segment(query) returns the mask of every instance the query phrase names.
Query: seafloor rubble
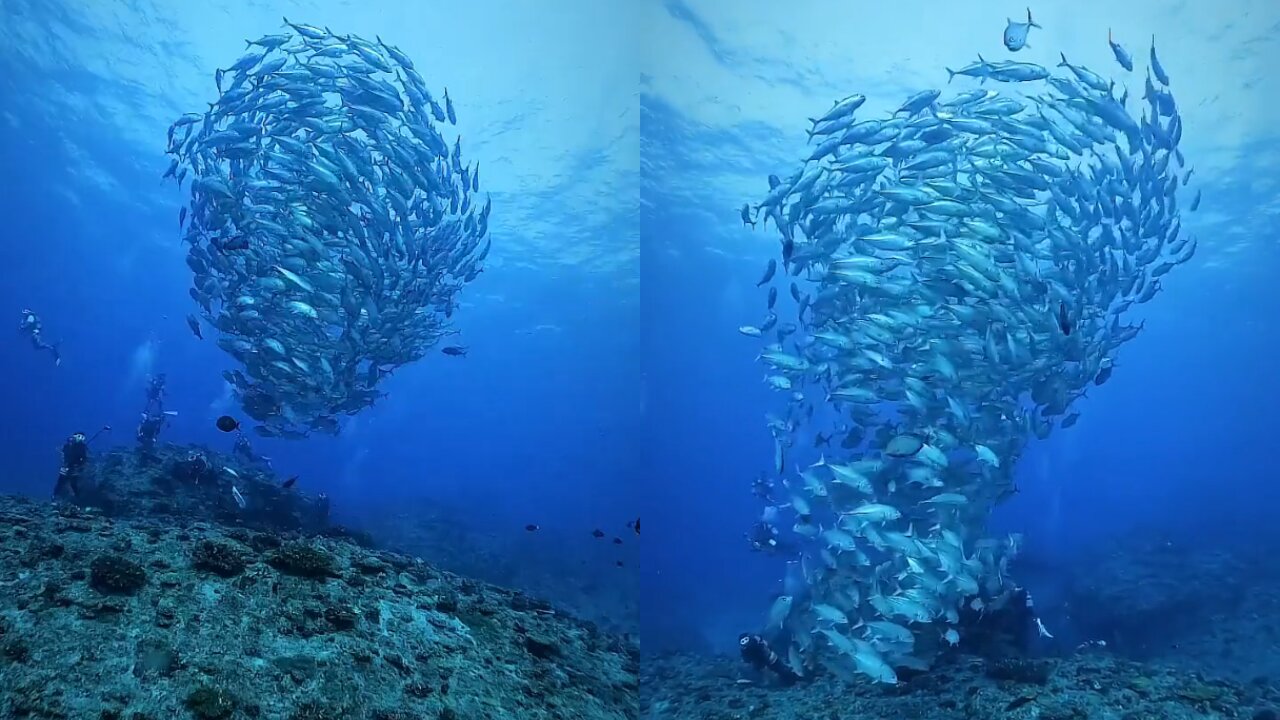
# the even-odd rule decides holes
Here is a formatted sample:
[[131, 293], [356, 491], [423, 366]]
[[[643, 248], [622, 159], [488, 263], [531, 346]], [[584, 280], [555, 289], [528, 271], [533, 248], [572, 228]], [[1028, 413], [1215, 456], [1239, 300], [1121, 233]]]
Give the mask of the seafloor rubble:
[[762, 686], [744, 681], [743, 666], [736, 658], [713, 658], [675, 654], [644, 657], [641, 680], [641, 717], [645, 720], [1191, 720], [1277, 720], [1280, 707], [1280, 690], [1262, 681], [1245, 684], [1206, 679], [1199, 675], [1123, 661], [1105, 654], [1087, 653], [1064, 659], [986, 659], [961, 655], [924, 674], [904, 678], [896, 687], [860, 681], [849, 683], [828, 676], [787, 688]]
[[1135, 533], [1090, 550], [1071, 563], [1064, 597], [1071, 624], [1084, 636], [1106, 641], [1111, 651], [1134, 660], [1145, 660], [1245, 681], [1260, 676], [1280, 678], [1280, 567], [1273, 561], [1274, 542], [1260, 542], [1256, 536], [1236, 541], [1178, 541], [1154, 533]]
[[523, 594], [463, 579], [406, 556], [370, 550], [346, 538], [319, 537], [193, 520], [186, 516], [109, 518], [98, 510], [0, 496], [0, 718], [100, 720], [224, 719], [319, 720], [630, 718], [637, 716], [638, 649]]
[[639, 630], [637, 562], [639, 542], [629, 528], [617, 533], [626, 545], [612, 543], [607, 535], [600, 539], [590, 535], [590, 527], [576, 529], [576, 536], [542, 527], [536, 534], [521, 531], [519, 537], [486, 533], [475, 529], [460, 509], [445, 506], [431, 498], [408, 499], [396, 498], [391, 508], [371, 499], [360, 508], [342, 508], [342, 516], [373, 533], [379, 545], [422, 557], [451, 572], [508, 587], [518, 588], [568, 609], [577, 617], [588, 619], [610, 632], [636, 634]]

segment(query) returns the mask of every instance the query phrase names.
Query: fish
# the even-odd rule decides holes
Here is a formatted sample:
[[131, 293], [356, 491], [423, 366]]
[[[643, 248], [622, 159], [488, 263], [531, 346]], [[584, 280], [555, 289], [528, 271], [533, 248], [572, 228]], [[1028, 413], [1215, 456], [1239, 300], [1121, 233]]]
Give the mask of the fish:
[[1003, 43], [1008, 50], [1015, 52], [1030, 47], [1027, 43], [1028, 34], [1031, 28], [1043, 29], [1033, 21], [1031, 10], [1027, 7], [1027, 21], [1023, 23], [1017, 23], [1007, 18], [1007, 26], [1003, 33]]
[[1170, 83], [1170, 79], [1159, 60], [1156, 53], [1155, 41], [1155, 37], [1153, 34], [1149, 55], [1151, 71], [1159, 83], [1167, 87]]
[[468, 348], [464, 346], [447, 346], [442, 349], [442, 353], [451, 356], [459, 356], [466, 357], [468, 350]]
[[916, 455], [924, 446], [924, 442], [920, 438], [913, 435], [904, 434], [896, 436], [889, 442], [884, 451], [887, 456], [898, 458], [908, 458]]
[[233, 417], [226, 415], [218, 417], [215, 423], [217, 429], [225, 433], [235, 432], [240, 429], [240, 422]]
[[771, 259], [768, 264], [764, 273], [760, 280], [756, 284], [757, 287], [763, 286], [771, 281], [777, 270], [777, 264], [776, 260]]
[[525, 530], [528, 532], [535, 532], [539, 530], [540, 526], [532, 523], [525, 526]]
[[231, 488], [233, 499], [239, 508], [244, 509], [246, 508], [247, 503], [245, 498], [240, 491], [234, 484]]
[[748, 225], [753, 229], [755, 228], [756, 222], [752, 216], [750, 204], [745, 202], [740, 210], [741, 218], [744, 225]]
[[786, 621], [790, 613], [793, 601], [792, 597], [788, 595], [781, 595], [775, 599], [769, 611], [766, 628], [771, 629], [776, 627], [781, 628]]
[[[898, 110], [875, 118], [856, 117], [867, 98], [851, 94], [807, 118], [808, 147], [745, 203], [780, 241], [762, 280], [764, 323], [738, 328], [759, 341], [758, 366], [766, 385], [779, 393], [766, 421], [774, 456], [751, 490], [767, 504], [760, 520], [772, 527], [785, 506], [797, 517], [772, 541], [818, 563], [784, 586], [793, 606], [771, 605], [770, 626], [801, 666], [895, 683], [897, 668], [928, 668], [939, 647], [959, 644], [961, 612], [984, 612], [1006, 601], [1019, 542], [987, 537], [987, 520], [996, 507], [1017, 494], [1016, 467], [1031, 440], [1075, 430], [1087, 391], [1110, 381], [1120, 349], [1140, 336], [1144, 324], [1124, 321], [1134, 306], [1159, 299], [1165, 279], [1196, 256], [1197, 239], [1182, 228], [1184, 217], [1202, 202], [1182, 150], [1182, 118], [1163, 67], [1147, 80], [1143, 101], [1134, 107], [1112, 79], [1061, 55], [1054, 68], [1027, 62], [979, 60], [946, 72], [987, 83], [984, 88], [876, 99], [876, 107]], [[785, 323], [779, 319], [777, 269], [797, 306]], [[1129, 58], [1108, 30], [1108, 42], [1122, 70]], [[1034, 21], [1018, 24], [1020, 50]]]
[[591, 532], [592, 536], [599, 539], [605, 537], [605, 533], [600, 529], [596, 529]]
[[295, 485], [300, 476], [294, 475], [285, 480], [281, 485], [282, 488], [287, 489], [291, 488]]
[[192, 281], [188, 293], [200, 309], [187, 320], [192, 332], [202, 339], [201, 320], [218, 333], [217, 344], [240, 367], [231, 377], [232, 393], [261, 436], [300, 439], [313, 432], [338, 433], [343, 416], [354, 415], [382, 398], [381, 381], [397, 369], [447, 344], [464, 289], [482, 274], [492, 245], [488, 233], [493, 200], [480, 189], [478, 160], [464, 161], [462, 139], [446, 129], [459, 121], [452, 92], [445, 88], [442, 108], [408, 54], [380, 37], [376, 41], [286, 19], [283, 32], [246, 41], [246, 52], [214, 71], [216, 94], [202, 111], [181, 114], [168, 128], [164, 180], [174, 180], [185, 195], [178, 216]]
[[1108, 43], [1118, 64], [1127, 71], [1133, 71], [1133, 62], [1131, 57], [1127, 51], [1119, 44], [1114, 41], [1110, 29], [1108, 29]]

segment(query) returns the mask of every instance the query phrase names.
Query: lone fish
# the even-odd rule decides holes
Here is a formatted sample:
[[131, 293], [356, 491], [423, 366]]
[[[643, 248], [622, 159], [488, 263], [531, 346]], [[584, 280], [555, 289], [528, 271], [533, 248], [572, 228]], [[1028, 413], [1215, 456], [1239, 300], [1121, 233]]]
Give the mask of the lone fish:
[[1003, 42], [1007, 49], [1014, 52], [1031, 47], [1026, 43], [1030, 28], [1043, 29], [1033, 21], [1029, 6], [1027, 12], [1027, 23], [1016, 23], [1010, 19], [1003, 35]]

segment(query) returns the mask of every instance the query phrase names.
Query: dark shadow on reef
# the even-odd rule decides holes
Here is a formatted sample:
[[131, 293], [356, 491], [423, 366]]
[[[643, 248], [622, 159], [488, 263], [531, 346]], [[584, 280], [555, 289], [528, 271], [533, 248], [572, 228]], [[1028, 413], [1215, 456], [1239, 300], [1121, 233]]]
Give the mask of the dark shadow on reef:
[[286, 488], [268, 472], [200, 447], [155, 446], [145, 457], [133, 451], [111, 451], [95, 457], [77, 477], [76, 502], [44, 503], [0, 496], [0, 718], [119, 720], [198, 719], [360, 720], [528, 718], [532, 720], [636, 718], [638, 703], [638, 647], [530, 596], [454, 575], [408, 555], [373, 549], [367, 536], [329, 525], [325, 499]]

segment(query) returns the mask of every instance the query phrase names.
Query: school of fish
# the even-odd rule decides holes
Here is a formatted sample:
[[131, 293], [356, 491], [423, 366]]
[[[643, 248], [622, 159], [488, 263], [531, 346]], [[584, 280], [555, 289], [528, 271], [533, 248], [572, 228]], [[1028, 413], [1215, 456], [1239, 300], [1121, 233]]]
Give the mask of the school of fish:
[[[1032, 63], [979, 60], [948, 75], [976, 79], [978, 86], [946, 97], [936, 88], [913, 95], [887, 117], [862, 118], [863, 95], [848, 96], [810, 122], [811, 154], [791, 176], [771, 176], [765, 199], [740, 211], [744, 224], [772, 223], [781, 237], [781, 258], [770, 260], [758, 285], [769, 289], [766, 320], [739, 331], [767, 342], [760, 356], [770, 386], [788, 395], [787, 413], [768, 418], [775, 445], [774, 468], [765, 483], [766, 517], [794, 517], [796, 581], [772, 605], [766, 625], [785, 640], [787, 663], [801, 676], [818, 667], [895, 684], [900, 668], [926, 669], [937, 653], [960, 642], [967, 623], [1008, 602], [1015, 590], [1008, 573], [1022, 538], [986, 538], [984, 526], [993, 508], [1016, 492], [1012, 472], [1028, 441], [1077, 422], [1076, 401], [1111, 377], [1119, 350], [1143, 329], [1124, 320], [1129, 309], [1158, 295], [1165, 274], [1194, 257], [1197, 241], [1181, 231], [1181, 200], [1192, 173], [1179, 149], [1183, 124], [1153, 41], [1143, 97], [1133, 101], [1110, 80], [1063, 57], [1055, 71]], [[1117, 64], [1131, 72], [1132, 56], [1108, 36]], [[1033, 25], [1013, 26], [1017, 50]], [[1186, 209], [1196, 211], [1201, 199], [1198, 190]]]
[[490, 199], [479, 205], [479, 164], [464, 163], [458, 137], [449, 146], [440, 129], [457, 121], [447, 88], [438, 102], [408, 56], [394, 46], [285, 20], [287, 31], [247, 42], [247, 54], [215, 74], [219, 96], [204, 114], [184, 114], [169, 128], [167, 152], [173, 159], [165, 175], [181, 185], [189, 177], [190, 198], [178, 216], [194, 281], [189, 293], [200, 309], [186, 319], [194, 335], [203, 337], [205, 326], [218, 330], [217, 344], [242, 366], [223, 374], [260, 435], [301, 438], [313, 431], [338, 433], [340, 415], [356, 413], [379, 399], [378, 382], [397, 367], [416, 360], [449, 334], [460, 290], [479, 275], [489, 250]]

